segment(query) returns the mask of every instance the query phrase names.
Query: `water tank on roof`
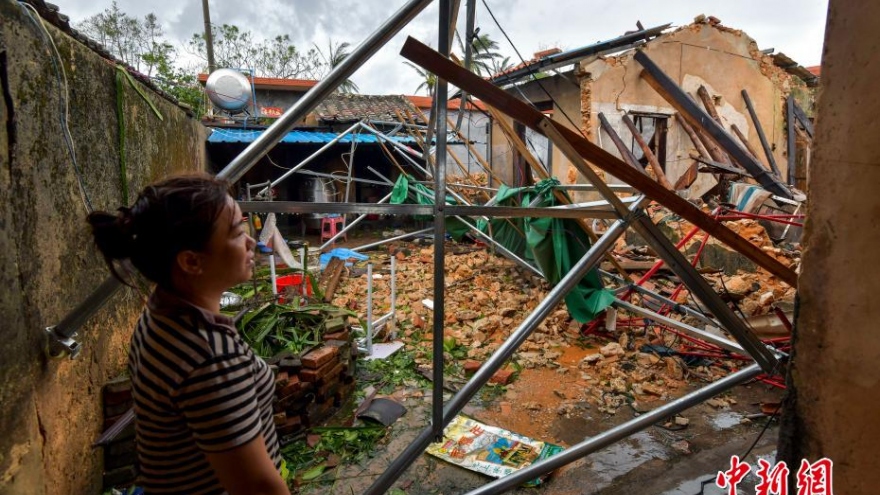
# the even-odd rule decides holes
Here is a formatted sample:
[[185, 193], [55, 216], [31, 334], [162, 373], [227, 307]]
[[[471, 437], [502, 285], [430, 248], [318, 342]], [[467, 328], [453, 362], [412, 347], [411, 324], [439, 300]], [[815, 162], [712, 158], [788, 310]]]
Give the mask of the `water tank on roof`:
[[210, 74], [206, 83], [206, 90], [209, 98], [216, 107], [234, 114], [242, 111], [247, 107], [252, 95], [251, 83], [245, 75], [235, 70], [229, 69], [219, 69]]

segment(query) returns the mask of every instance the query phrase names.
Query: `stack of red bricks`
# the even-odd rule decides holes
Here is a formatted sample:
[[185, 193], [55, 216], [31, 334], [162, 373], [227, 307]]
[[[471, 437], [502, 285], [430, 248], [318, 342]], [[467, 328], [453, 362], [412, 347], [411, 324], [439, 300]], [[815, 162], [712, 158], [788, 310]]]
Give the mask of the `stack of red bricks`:
[[[298, 358], [294, 356], [281, 357], [272, 364], [277, 367], [276, 380], [276, 401], [274, 407], [274, 418], [279, 434], [282, 438], [296, 434], [305, 429], [319, 424], [325, 420], [352, 395], [355, 387], [355, 372], [356, 350], [352, 345], [348, 335], [340, 334], [345, 340], [325, 340], [322, 345]], [[325, 338], [338, 335], [329, 333]]]
[[[134, 422], [132, 421], [104, 447], [104, 474], [103, 479], [105, 489], [131, 484], [136, 479], [136, 455]], [[130, 378], [122, 377], [103, 385], [104, 432], [124, 416], [133, 406]]]

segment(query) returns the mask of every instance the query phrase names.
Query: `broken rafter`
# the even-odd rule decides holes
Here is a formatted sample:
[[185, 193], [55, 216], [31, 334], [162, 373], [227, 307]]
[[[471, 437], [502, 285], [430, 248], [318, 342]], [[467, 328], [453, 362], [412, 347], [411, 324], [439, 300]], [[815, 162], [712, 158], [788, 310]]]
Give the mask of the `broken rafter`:
[[755, 158], [755, 160], [760, 162], [757, 151], [752, 147], [744, 133], [740, 130], [736, 124], [732, 124], [731, 129], [745, 147], [748, 152]]
[[770, 192], [786, 199], [792, 199], [793, 195], [789, 189], [775, 177], [770, 174], [753, 158], [718, 124], [704, 111], [667, 75], [652, 61], [645, 52], [641, 51], [635, 54], [634, 59], [645, 68], [641, 75], [660, 95], [670, 103], [693, 125], [699, 128], [704, 128], [715, 142], [720, 146], [753, 177], [757, 180], [759, 184]]
[[760, 141], [769, 165], [774, 174], [778, 177], [781, 177], [781, 173], [774, 158], [772, 150], [761, 125], [749, 95], [747, 91], [744, 88], [741, 92], [745, 103]]
[[670, 190], [674, 190], [673, 186], [669, 181], [665, 174], [657, 157], [647, 144], [639, 131], [628, 115], [623, 115], [622, 120], [632, 133], [634, 138], [641, 148], [656, 177], [658, 182], [664, 187]]
[[[552, 122], [559, 132], [585, 160], [640, 190], [646, 195], [731, 247], [792, 286], [797, 285], [797, 274], [762, 250], [703, 212], [687, 201], [661, 186], [641, 172], [634, 169], [577, 133], [558, 123]], [[506, 114], [539, 132], [543, 132], [540, 125], [545, 119], [544, 115], [527, 104], [448, 60], [426, 45], [411, 37], [405, 42], [401, 54], [425, 69], [453, 83], [492, 106], [503, 110]], [[582, 161], [572, 164], [582, 170], [588, 166]], [[788, 198], [792, 195], [783, 187], [784, 196]]]
[[637, 170], [642, 170], [642, 166], [619, 136], [605, 116], [601, 111], [598, 116], [602, 130], [606, 132], [619, 152], [623, 160], [624, 161]]

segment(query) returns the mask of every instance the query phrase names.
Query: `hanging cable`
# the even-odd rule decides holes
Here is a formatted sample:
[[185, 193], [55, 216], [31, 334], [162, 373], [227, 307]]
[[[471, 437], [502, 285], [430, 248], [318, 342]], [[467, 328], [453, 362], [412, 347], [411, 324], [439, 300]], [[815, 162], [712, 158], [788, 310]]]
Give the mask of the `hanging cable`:
[[[571, 125], [573, 129], [576, 129], [579, 134], [583, 135], [581, 129], [557, 102], [536, 76], [536, 73], [532, 70], [499, 22], [489, 6], [486, 0], [482, 1], [493, 21], [502, 33], [515, 52], [525, 68], [529, 71], [529, 75], [531, 76], [533, 81], [537, 83], [540, 88], [560, 111], [566, 119]], [[524, 95], [523, 96], [524, 100], [531, 103]], [[516, 85], [514, 87], [519, 88]], [[520, 94], [522, 95], [521, 89]]]
[[47, 40], [52, 49], [50, 55], [58, 84], [59, 94], [59, 118], [62, 130], [62, 135], [69, 152], [75, 175], [79, 186], [81, 198], [88, 213], [93, 210], [90, 198], [86, 189], [82, 172], [78, 164], [74, 147], [73, 140], [69, 127], [69, 87], [62, 59], [55, 43], [37, 10], [27, 3], [20, 1], [19, 3], [30, 20], [40, 28], [41, 37]]

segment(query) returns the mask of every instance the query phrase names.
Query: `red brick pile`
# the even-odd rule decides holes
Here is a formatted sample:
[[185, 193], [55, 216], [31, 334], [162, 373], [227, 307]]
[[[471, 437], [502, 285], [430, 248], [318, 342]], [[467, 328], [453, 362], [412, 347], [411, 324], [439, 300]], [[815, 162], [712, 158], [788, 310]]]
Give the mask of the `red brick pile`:
[[355, 373], [356, 349], [352, 345], [346, 331], [335, 334], [327, 334], [324, 339], [341, 335], [345, 340], [325, 340], [322, 346], [307, 353], [300, 358], [289, 356], [273, 359], [271, 364], [277, 368], [276, 377], [276, 401], [274, 405], [274, 419], [279, 435], [283, 437], [296, 434], [305, 429], [319, 424], [325, 420], [352, 395], [355, 387]]

